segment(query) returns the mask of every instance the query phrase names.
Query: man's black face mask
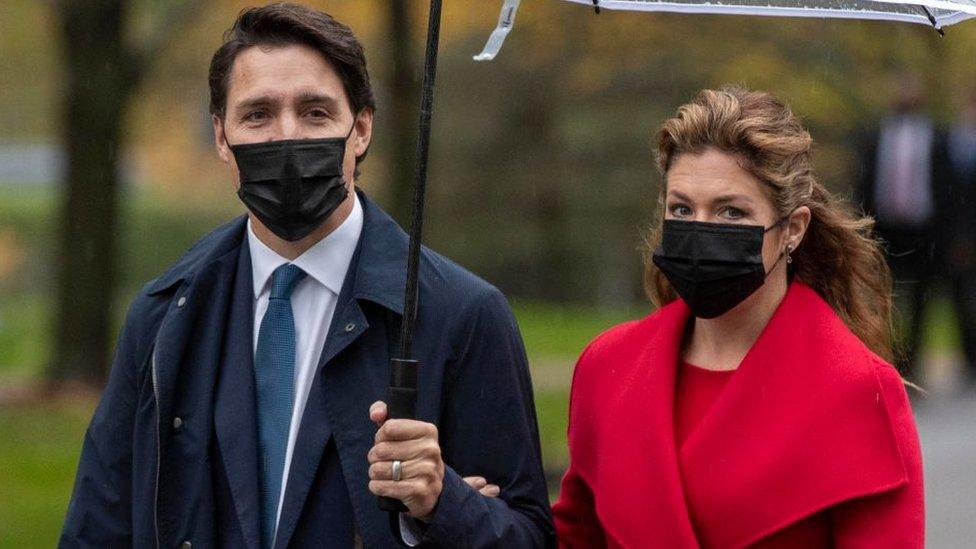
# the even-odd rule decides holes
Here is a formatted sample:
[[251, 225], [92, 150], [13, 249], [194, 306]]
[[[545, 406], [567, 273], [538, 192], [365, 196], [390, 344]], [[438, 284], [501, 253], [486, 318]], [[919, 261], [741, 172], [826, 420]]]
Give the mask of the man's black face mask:
[[783, 223], [788, 218], [784, 217], [770, 227], [747, 225], [711, 223], [665, 219], [661, 245], [653, 254], [652, 259], [696, 317], [708, 319], [720, 316], [738, 305], [762, 286], [767, 275], [763, 264], [762, 250], [765, 233]]
[[282, 239], [293, 242], [306, 237], [323, 224], [349, 194], [342, 172], [343, 161], [347, 141], [352, 132], [352, 127], [346, 137], [284, 140], [247, 144], [230, 145], [240, 173], [240, 185], [238, 196], [251, 212], [270, 230]]

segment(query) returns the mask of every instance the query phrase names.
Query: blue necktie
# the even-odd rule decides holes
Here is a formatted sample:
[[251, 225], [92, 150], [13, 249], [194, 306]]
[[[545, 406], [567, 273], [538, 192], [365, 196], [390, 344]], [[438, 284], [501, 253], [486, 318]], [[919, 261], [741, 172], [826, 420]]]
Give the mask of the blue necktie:
[[285, 264], [274, 271], [268, 307], [261, 323], [254, 363], [257, 400], [262, 517], [262, 548], [269, 548], [273, 542], [280, 494], [282, 488], [281, 484], [294, 400], [294, 367], [296, 351], [294, 318], [290, 298], [293, 289], [306, 273], [294, 265]]

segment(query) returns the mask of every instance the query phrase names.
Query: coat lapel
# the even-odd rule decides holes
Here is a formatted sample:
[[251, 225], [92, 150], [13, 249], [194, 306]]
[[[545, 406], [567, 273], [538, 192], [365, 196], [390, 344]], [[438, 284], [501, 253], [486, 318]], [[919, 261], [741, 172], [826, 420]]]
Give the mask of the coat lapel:
[[[366, 457], [374, 442], [376, 427], [368, 417], [369, 406], [374, 402], [385, 398], [389, 375], [389, 338], [387, 322], [376, 322], [369, 326], [369, 345], [356, 345], [343, 355], [325, 366], [322, 372], [323, 385], [329, 419], [334, 427], [334, 438], [354, 515], [357, 529], [367, 547], [392, 546], [391, 536], [386, 513], [379, 512], [376, 499], [368, 490], [368, 463]], [[358, 304], [350, 309], [350, 320], [363, 313]], [[365, 317], [360, 316], [361, 322], [365, 324]]]
[[653, 542], [654, 546], [675, 548], [698, 547], [684, 498], [684, 492], [678, 467], [673, 421], [674, 383], [680, 344], [688, 315], [683, 303], [677, 302], [658, 311], [654, 329], [645, 329], [651, 325], [645, 322], [642, 329], [645, 343], [632, 357], [616, 357], [617, 364], [633, 364], [629, 374], [619, 380], [622, 390], [601, 417], [614, 425], [599, 429], [608, 436], [599, 445], [618, 451], [600, 452], [598, 470], [606, 472], [606, 477], [599, 479], [601, 491], [613, 495], [596, 500], [596, 510], [609, 537], [622, 546], [637, 547]]
[[234, 293], [228, 318], [223, 355], [214, 403], [214, 426], [235, 509], [244, 539], [250, 548], [257, 549], [259, 540], [260, 502], [259, 498], [255, 386], [253, 372], [253, 287], [249, 246], [241, 245], [234, 283]]
[[694, 513], [698, 536], [705, 547], [745, 547], [783, 528], [839, 502], [896, 488], [907, 481], [875, 372], [874, 357], [815, 292], [801, 283], [792, 283], [786, 297], [716, 401], [680, 450], [679, 457], [684, 474], [685, 496]]

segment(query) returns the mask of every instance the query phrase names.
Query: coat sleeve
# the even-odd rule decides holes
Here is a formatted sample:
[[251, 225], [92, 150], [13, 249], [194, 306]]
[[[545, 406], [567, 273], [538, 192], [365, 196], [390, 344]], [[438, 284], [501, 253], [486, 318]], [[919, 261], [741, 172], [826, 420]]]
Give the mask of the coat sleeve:
[[137, 353], [136, 320], [141, 316], [134, 305], [129, 312], [117, 346], [106, 387], [85, 434], [74, 486], [59, 544], [60, 548], [101, 547], [132, 547], [132, 436], [138, 392]]
[[580, 378], [585, 365], [587, 354], [592, 346], [584, 351], [575, 368], [569, 407], [568, 437], [570, 456], [570, 465], [562, 480], [558, 501], [553, 505], [553, 514], [560, 547], [571, 548], [593, 548], [606, 547], [606, 537], [595, 511], [595, 504], [592, 490], [579, 471], [579, 452], [585, 452], [590, 445], [585, 442], [579, 442], [584, 430], [577, 416], [582, 409], [579, 403], [581, 387]]
[[900, 376], [892, 367], [886, 365], [877, 369], [897, 445], [907, 474], [907, 482], [894, 490], [848, 502], [833, 508], [831, 514], [834, 527], [835, 548], [842, 549], [873, 548], [879, 547], [911, 549], [924, 547], [924, 526], [925, 528], [922, 460], [919, 439], [907, 394]]
[[597, 548], [606, 546], [605, 535], [595, 513], [593, 496], [589, 487], [571, 464], [562, 480], [559, 498], [553, 508], [553, 514], [560, 547], [571, 548]]
[[[441, 495], [433, 517], [421, 540], [424, 546], [480, 548], [485, 547], [551, 547], [555, 544], [545, 480], [542, 468], [538, 430], [526, 355], [514, 317], [505, 299], [499, 291], [493, 288], [477, 302], [468, 320], [452, 371], [445, 379], [445, 398], [439, 434], [446, 471]], [[461, 480], [466, 475], [479, 475], [500, 486], [501, 492], [498, 498], [485, 497]]]

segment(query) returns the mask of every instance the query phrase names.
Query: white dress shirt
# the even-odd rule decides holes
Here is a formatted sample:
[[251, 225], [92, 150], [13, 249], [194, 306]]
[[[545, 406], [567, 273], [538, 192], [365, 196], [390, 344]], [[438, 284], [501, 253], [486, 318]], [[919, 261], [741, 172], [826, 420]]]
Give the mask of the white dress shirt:
[[276, 523], [276, 531], [283, 504], [293, 452], [304, 410], [335, 310], [338, 298], [363, 229], [363, 211], [357, 195], [351, 213], [340, 226], [293, 261], [289, 261], [272, 250], [257, 238], [249, 221], [246, 229], [252, 264], [254, 296], [254, 325], [253, 344], [256, 353], [261, 323], [267, 309], [271, 287], [270, 281], [274, 271], [284, 264], [291, 263], [300, 268], [307, 274], [295, 287], [291, 295], [296, 337], [295, 345], [294, 402], [282, 477]]

